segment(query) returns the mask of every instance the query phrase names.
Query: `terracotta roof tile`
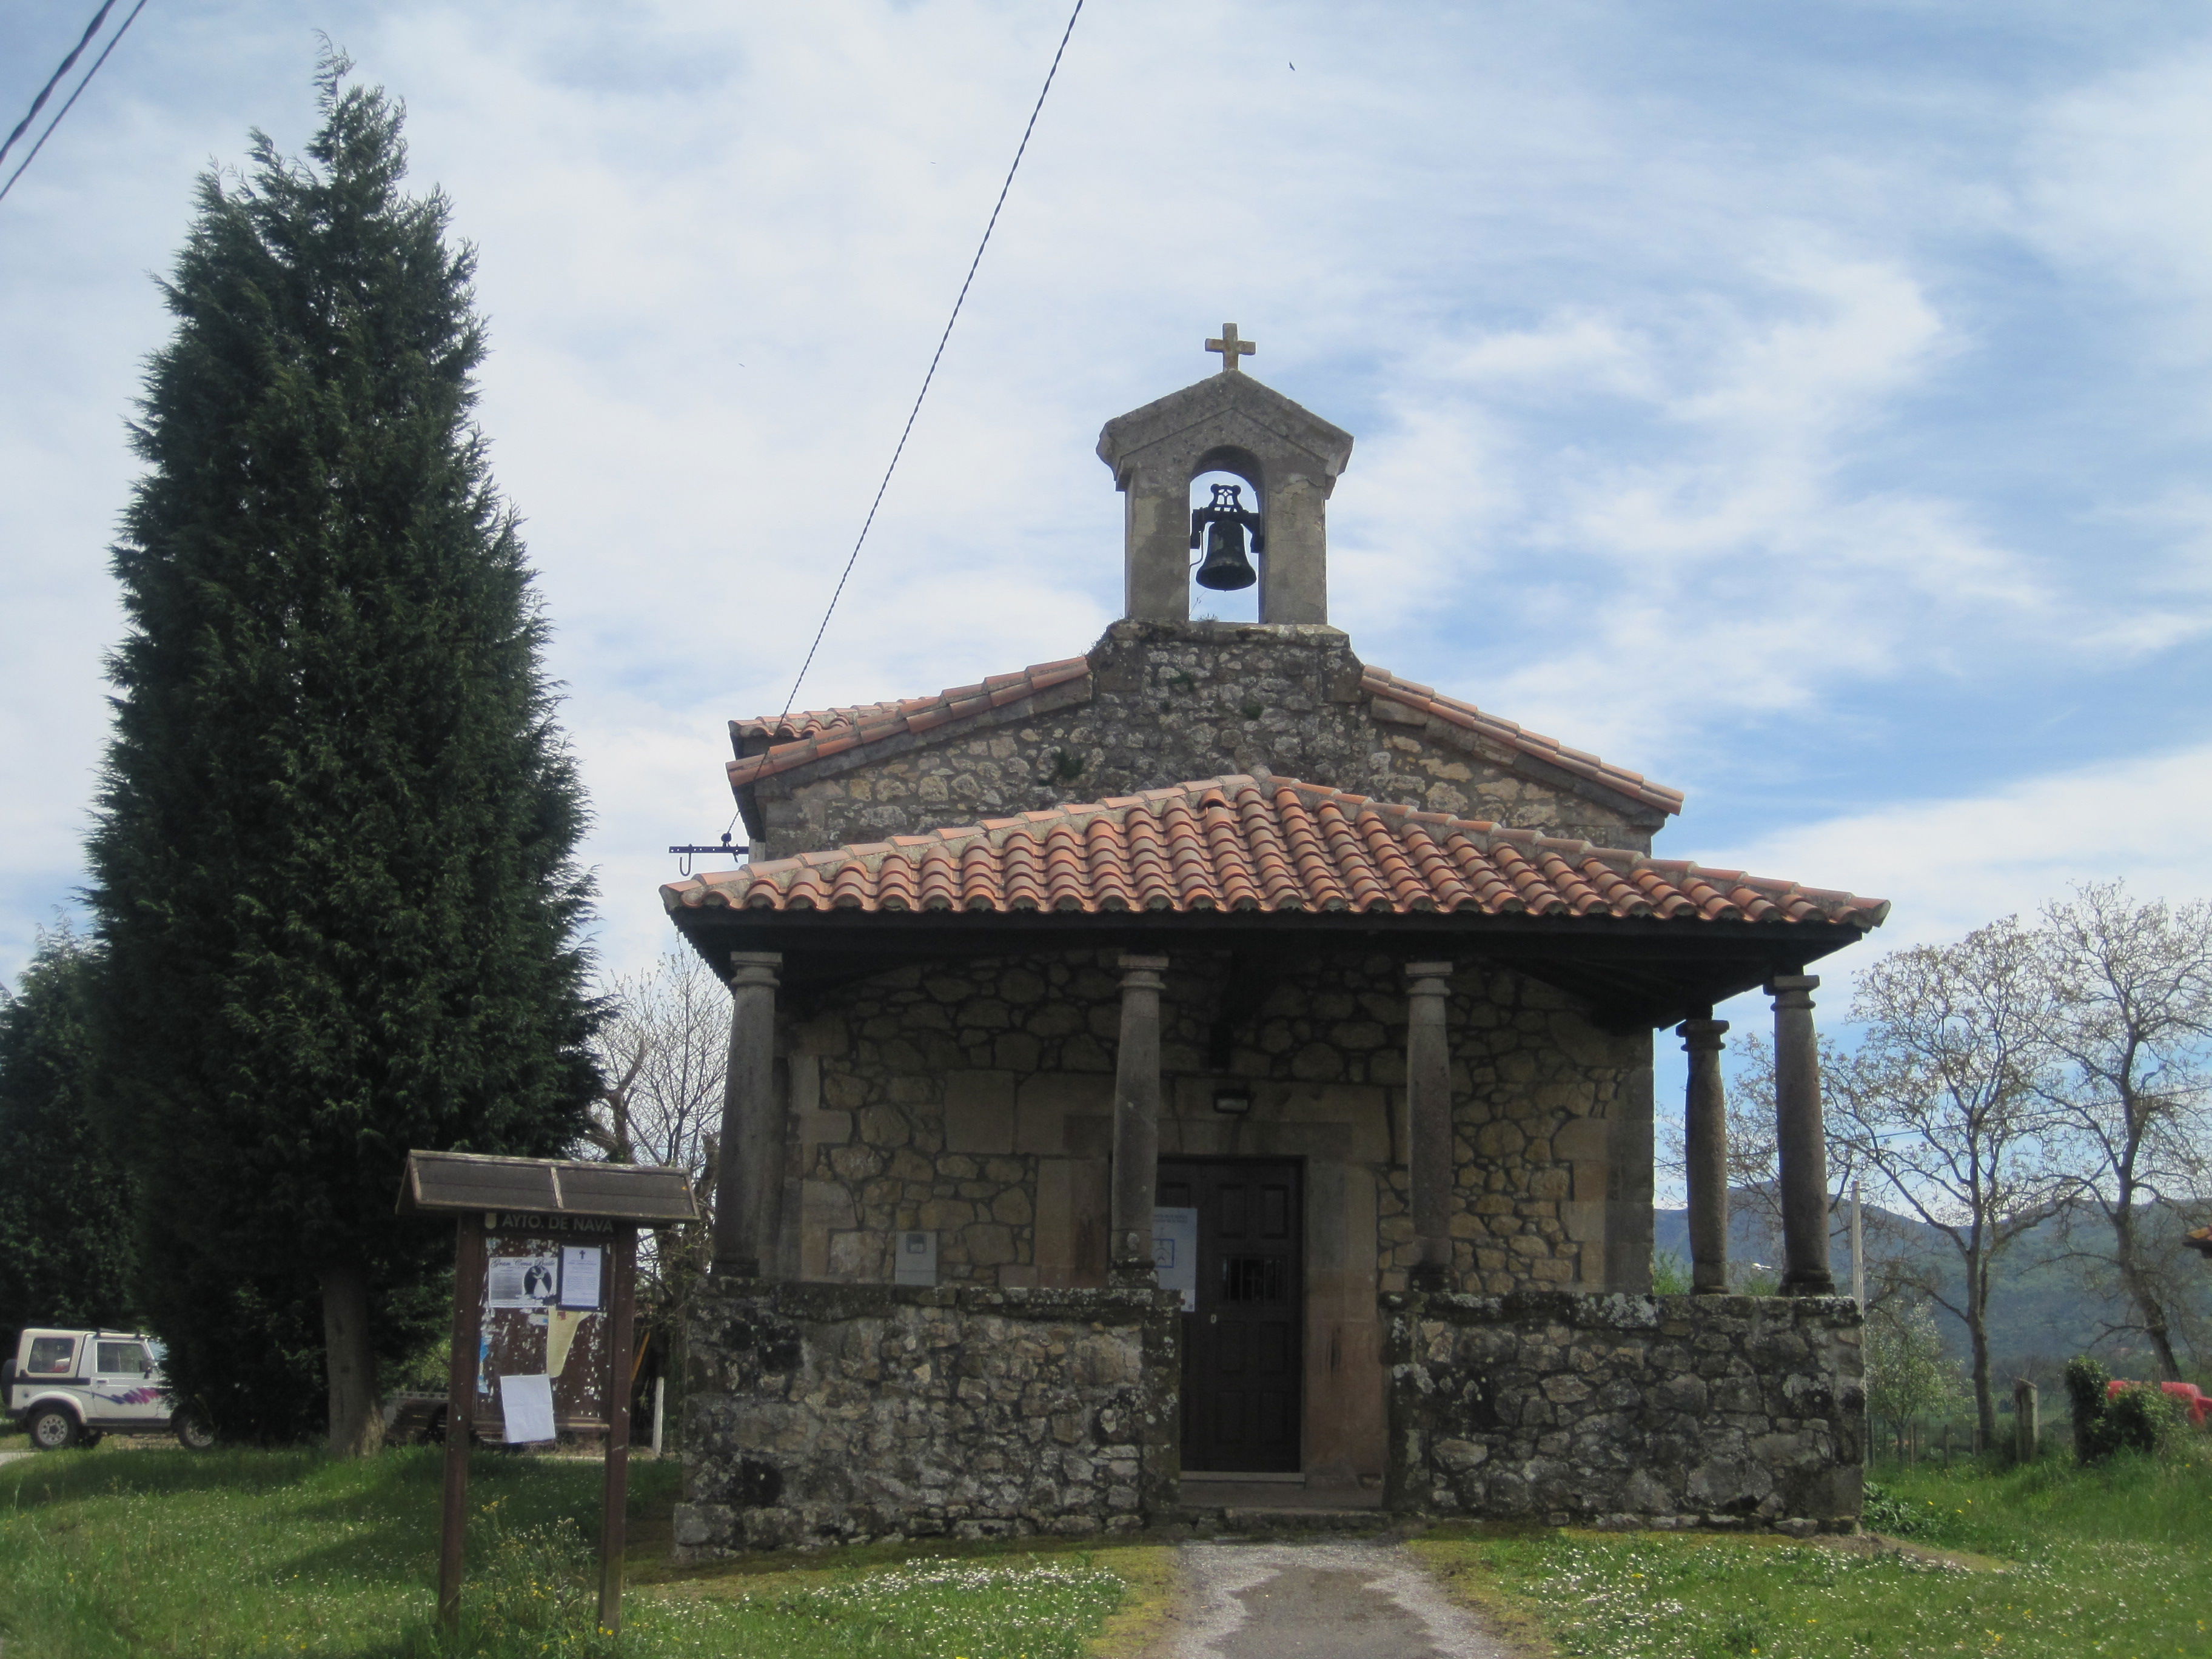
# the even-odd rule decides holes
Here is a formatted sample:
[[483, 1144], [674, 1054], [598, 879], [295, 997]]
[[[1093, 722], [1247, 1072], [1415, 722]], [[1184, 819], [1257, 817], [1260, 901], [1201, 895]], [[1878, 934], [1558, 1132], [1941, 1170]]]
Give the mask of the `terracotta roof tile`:
[[765, 738], [772, 744], [764, 753], [740, 758], [728, 768], [732, 785], [742, 785], [856, 746], [909, 732], [923, 732], [956, 719], [1018, 702], [1040, 693], [1089, 676], [1088, 657], [1080, 656], [1030, 666], [1018, 672], [989, 677], [981, 683], [904, 701], [793, 712], [784, 716], [732, 721], [732, 735], [739, 742]]
[[[740, 744], [767, 739], [766, 751], [734, 760], [727, 768], [732, 786], [738, 787], [860, 745], [905, 733], [921, 734], [957, 720], [978, 716], [1089, 678], [1091, 669], [1087, 655], [1048, 662], [929, 696], [902, 701], [795, 712], [787, 715], [732, 721], [732, 737]], [[1683, 795], [1589, 754], [1377, 667], [1364, 667], [1362, 692], [1488, 738], [1665, 812], [1680, 812]]]
[[864, 911], [1273, 911], [1443, 912], [1623, 920], [1747, 921], [1775, 926], [1875, 927], [1887, 915], [1887, 902], [1725, 871], [1391, 805], [1295, 780], [1234, 775], [1119, 797], [704, 874], [661, 888], [666, 908]]

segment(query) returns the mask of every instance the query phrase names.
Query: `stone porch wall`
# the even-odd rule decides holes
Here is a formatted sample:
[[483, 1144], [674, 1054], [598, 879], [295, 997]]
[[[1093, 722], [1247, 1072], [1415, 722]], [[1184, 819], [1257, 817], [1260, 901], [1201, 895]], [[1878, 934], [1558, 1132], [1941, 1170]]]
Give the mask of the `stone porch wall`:
[[1851, 1530], [1859, 1517], [1865, 1442], [1860, 1313], [1850, 1299], [1555, 1294], [1382, 1297], [1391, 1444], [1387, 1492], [1390, 1507], [1447, 1515], [1617, 1525], [1772, 1527], [1796, 1534]]
[[[939, 1233], [940, 1281], [1010, 1288], [1103, 1285], [1118, 980], [1109, 957], [1074, 954], [899, 969], [839, 993], [834, 1006], [797, 1021], [784, 1034], [793, 1109], [785, 1272], [804, 1280], [888, 1282], [894, 1232], [921, 1228]], [[1163, 1010], [1163, 1156], [1303, 1157], [1309, 1168], [1309, 1237], [1339, 1252], [1368, 1320], [1373, 1289], [1401, 1290], [1415, 1253], [1406, 1180], [1405, 996], [1395, 958], [1355, 954], [1296, 961], [1231, 1026], [1226, 1066], [1213, 1066], [1212, 1030], [1227, 999], [1264, 966], [1206, 951], [1173, 958]], [[1493, 1292], [1637, 1283], [1607, 1273], [1607, 1234], [1620, 1233], [1614, 1255], [1649, 1271], [1650, 1038], [1596, 1030], [1566, 994], [1503, 971], [1469, 968], [1456, 977], [1449, 1012], [1458, 1167], [1453, 1226], [1459, 1284]], [[1248, 1088], [1253, 1109], [1242, 1117], [1213, 1110], [1216, 1087]]]
[[863, 842], [1222, 775], [1266, 771], [1419, 807], [1644, 852], [1665, 817], [1539, 760], [1440, 720], [1373, 704], [1360, 693], [1361, 665], [1343, 631], [1328, 627], [1121, 621], [1092, 647], [1090, 696], [1073, 684], [1040, 694], [1039, 705], [938, 733], [889, 738], [753, 787], [746, 813], [757, 860]]
[[976, 1537], [1130, 1531], [1173, 1508], [1179, 1474], [1179, 1315], [1172, 1295], [1124, 1291], [995, 1291], [757, 1284], [703, 1293], [693, 1316], [682, 1498], [674, 1517], [677, 1559], [698, 1563], [752, 1549], [838, 1543], [887, 1536]]

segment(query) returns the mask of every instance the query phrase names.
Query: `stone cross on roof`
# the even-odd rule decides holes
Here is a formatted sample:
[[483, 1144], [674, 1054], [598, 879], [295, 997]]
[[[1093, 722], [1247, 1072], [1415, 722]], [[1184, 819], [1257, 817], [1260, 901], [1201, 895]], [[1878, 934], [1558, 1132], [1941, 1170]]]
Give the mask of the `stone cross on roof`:
[[1222, 354], [1224, 360], [1220, 372], [1224, 374], [1240, 372], [1239, 356], [1256, 354], [1255, 343], [1239, 339], [1237, 326], [1233, 323], [1224, 323], [1221, 337], [1209, 338], [1206, 343], [1206, 350]]

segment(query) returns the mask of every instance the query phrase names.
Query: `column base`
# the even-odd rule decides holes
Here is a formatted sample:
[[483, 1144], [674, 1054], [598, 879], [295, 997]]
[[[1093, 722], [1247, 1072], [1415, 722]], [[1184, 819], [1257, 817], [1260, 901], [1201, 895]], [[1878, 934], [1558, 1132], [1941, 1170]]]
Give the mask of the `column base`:
[[1449, 1289], [1448, 1271], [1442, 1264], [1417, 1263], [1407, 1270], [1408, 1290], [1419, 1293], [1443, 1293]]
[[710, 1276], [716, 1280], [758, 1280], [763, 1277], [761, 1261], [756, 1257], [716, 1257], [711, 1263]]
[[1115, 1263], [1109, 1270], [1109, 1286], [1116, 1289], [1136, 1289], [1151, 1291], [1159, 1289], [1155, 1265], [1148, 1261], [1141, 1263]]
[[1816, 1275], [1808, 1274], [1784, 1279], [1779, 1288], [1779, 1294], [1788, 1297], [1830, 1297], [1838, 1294], [1832, 1274], [1822, 1273]]

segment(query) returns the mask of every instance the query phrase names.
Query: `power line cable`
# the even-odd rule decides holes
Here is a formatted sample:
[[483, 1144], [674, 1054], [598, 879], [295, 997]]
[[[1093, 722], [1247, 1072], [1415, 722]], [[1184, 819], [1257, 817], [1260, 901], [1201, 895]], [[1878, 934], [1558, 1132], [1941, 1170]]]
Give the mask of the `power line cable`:
[[115, 0], [104, 0], [80, 39], [33, 100], [29, 109], [4, 141], [0, 141], [0, 161], [3, 161], [8, 152], [33, 121], [55, 88], [65, 76], [85, 48], [95, 36], [112, 7]]
[[778, 720], [789, 714], [842, 596], [907, 442], [1007, 196], [1085, 2], [1076, 0], [1008, 172], [890, 462], [784, 707]]
[[[0, 201], [3, 201], [15, 183], [23, 173], [107, 58], [140, 12], [143, 10], [148, 0], [137, 0], [137, 3], [118, 27], [80, 82], [13, 173], [0, 188]], [[114, 1], [107, 0], [87, 34], [88, 40]], [[82, 41], [64, 62], [62, 71], [57, 71], [56, 80], [82, 48]], [[35, 114], [37, 108], [52, 88], [51, 83], [33, 103], [32, 114]], [[5, 145], [0, 145], [0, 157], [4, 157]], [[24, 125], [32, 118], [27, 115]], [[8, 142], [13, 143], [14, 134]], [[17, 134], [23, 129], [19, 125]]]

